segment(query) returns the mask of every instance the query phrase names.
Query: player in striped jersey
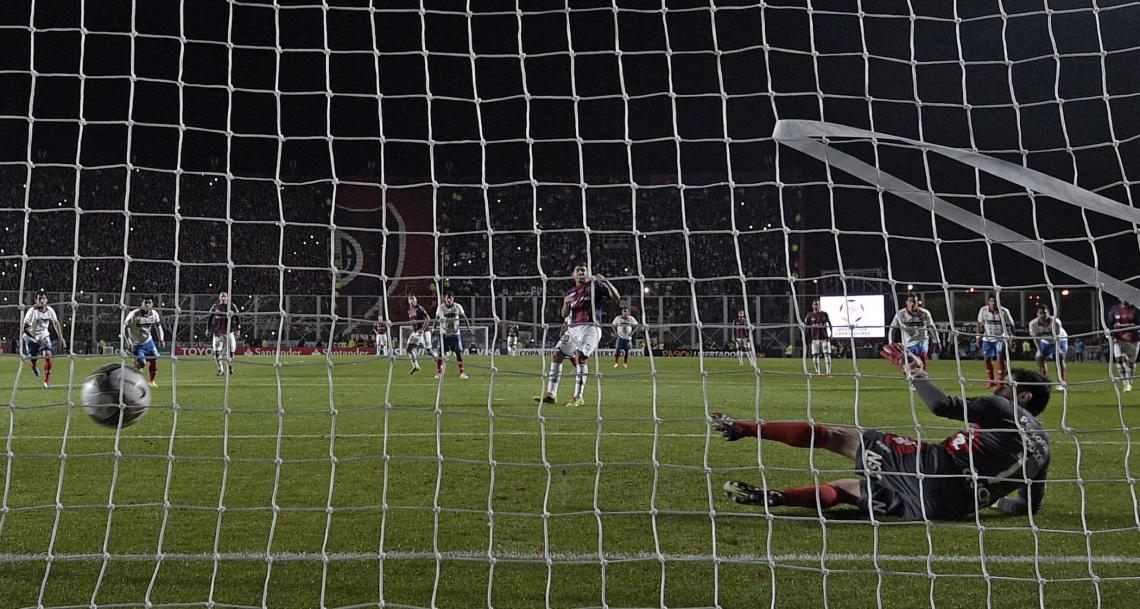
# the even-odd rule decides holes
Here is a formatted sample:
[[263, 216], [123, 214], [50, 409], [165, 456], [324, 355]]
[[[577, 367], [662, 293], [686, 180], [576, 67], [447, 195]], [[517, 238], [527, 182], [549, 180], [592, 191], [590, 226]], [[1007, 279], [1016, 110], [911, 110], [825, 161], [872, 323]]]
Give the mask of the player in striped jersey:
[[55, 329], [61, 348], [66, 349], [66, 341], [57, 315], [54, 309], [48, 305], [48, 298], [46, 293], [41, 292], [36, 295], [35, 305], [27, 310], [23, 320], [23, 339], [24, 349], [28, 357], [32, 371], [37, 378], [41, 375], [37, 365], [37, 357], [44, 357], [44, 378], [43, 385], [46, 390], [51, 388], [52, 359], [53, 347], [50, 333], [51, 327]]
[[506, 336], [507, 356], [514, 356], [516, 353], [519, 331], [518, 325], [513, 323], [508, 325], [506, 332]]
[[123, 333], [130, 351], [134, 354], [136, 368], [140, 370], [149, 362], [149, 386], [157, 387], [156, 377], [158, 368], [157, 360], [160, 355], [155, 345], [154, 336], [158, 336], [160, 346], [165, 347], [164, 332], [160, 317], [157, 311], [153, 309], [153, 299], [149, 297], [144, 297], [139, 308], [130, 312], [124, 320]]
[[629, 352], [632, 347], [632, 337], [639, 325], [637, 319], [630, 314], [630, 307], [622, 307], [620, 315], [613, 320], [612, 324], [614, 328], [616, 336], [613, 367], [618, 367], [619, 363], [619, 356], [624, 354], [623, 366], [628, 368]]
[[751, 363], [754, 363], [753, 359], [752, 342], [750, 336], [750, 330], [748, 326], [748, 322], [745, 310], [738, 310], [736, 318], [732, 321], [734, 345], [740, 366], [744, 366], [744, 359], [746, 354]]
[[1140, 311], [1126, 299], [1122, 297], [1117, 305], [1112, 306], [1108, 314], [1107, 327], [1110, 332], [1110, 340], [1112, 344], [1112, 356], [1117, 365], [1119, 378], [1123, 380], [1123, 390], [1127, 392], [1133, 391], [1131, 380], [1135, 372], [1138, 348], [1137, 333], [1140, 322]]
[[832, 376], [831, 340], [832, 332], [832, 327], [828, 313], [820, 309], [820, 300], [813, 300], [811, 304], [812, 310], [806, 317], [804, 322], [810, 341], [810, 350], [816, 375], [822, 374], [820, 363], [822, 358], [824, 363], [824, 372], [828, 377]]
[[418, 304], [417, 296], [411, 295], [407, 297], [408, 308], [408, 317], [411, 324], [412, 332], [407, 341], [406, 351], [412, 363], [410, 374], [414, 374], [420, 370], [418, 359], [419, 351], [430, 350], [435, 361], [437, 375], [442, 371], [442, 360], [435, 351], [431, 341], [431, 335], [430, 331], [432, 320], [424, 307]]
[[377, 356], [387, 356], [389, 351], [389, 327], [382, 317], [377, 320], [373, 327], [375, 348]]
[[224, 374], [222, 359], [226, 359], [226, 368], [229, 374], [233, 374], [232, 363], [237, 344], [237, 337], [240, 332], [240, 312], [230, 301], [228, 292], [220, 292], [217, 302], [211, 307], [207, 321], [207, 333], [212, 335], [212, 348], [219, 377]]
[[551, 359], [547, 388], [543, 394], [534, 398], [541, 403], [555, 403], [561, 373], [562, 361], [568, 356], [575, 365], [575, 391], [567, 406], [578, 406], [584, 404], [583, 395], [588, 376], [588, 358], [596, 350], [600, 337], [600, 329], [596, 321], [597, 312], [594, 306], [594, 297], [599, 285], [614, 303], [620, 301], [620, 295], [612, 283], [599, 274], [591, 276], [587, 265], [577, 265], [573, 272], [576, 286], [562, 299], [561, 314], [565, 321], [562, 333]]

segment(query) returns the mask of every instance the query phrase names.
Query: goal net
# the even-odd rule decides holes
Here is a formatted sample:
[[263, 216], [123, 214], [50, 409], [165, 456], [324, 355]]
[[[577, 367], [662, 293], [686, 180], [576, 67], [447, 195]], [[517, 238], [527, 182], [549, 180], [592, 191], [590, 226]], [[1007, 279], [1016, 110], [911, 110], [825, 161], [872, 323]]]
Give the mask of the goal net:
[[[1140, 3], [1122, 1], [1004, 2], [515, 2], [296, 0], [126, 2], [8, 2], [0, 12], [0, 370], [7, 396], [0, 454], [0, 607], [651, 607], [1124, 606], [1140, 592], [1140, 504], [1137, 493], [1132, 310], [1115, 305], [1139, 301], [1137, 175], [1140, 171]], [[1001, 424], [1020, 449], [985, 455], [980, 430], [928, 410], [927, 399], [878, 354], [901, 335], [891, 322], [912, 294], [938, 331], [927, 352], [930, 383], [952, 397], [982, 396], [1011, 369], [1044, 370], [1053, 392], [1035, 433], [1028, 418]], [[151, 407], [133, 426], [102, 428], [84, 414], [79, 387], [102, 364], [134, 361], [122, 324], [147, 296], [162, 319]], [[411, 375], [409, 295], [430, 315], [449, 293], [476, 324], [464, 377]], [[224, 291], [236, 306], [233, 372], [211, 356], [210, 309]], [[990, 506], [989, 488], [1021, 486], [1042, 509], [1012, 516]], [[731, 443], [720, 436], [718, 411], [740, 421], [798, 421]], [[835, 444], [845, 429], [877, 439], [896, 462], [870, 467], [865, 448]], [[375, 324], [395, 340], [388, 358], [374, 356]], [[967, 459], [957, 471], [917, 466], [919, 457], [945, 464], [949, 454]], [[994, 476], [979, 469], [983, 460], [1005, 456], [1013, 464]], [[978, 326], [993, 295], [997, 327]], [[63, 331], [35, 303], [43, 291]], [[1042, 474], [1037, 467], [1047, 434], [1051, 459]], [[809, 318], [817, 300], [832, 329]], [[1043, 305], [1045, 334], [1029, 333]]]

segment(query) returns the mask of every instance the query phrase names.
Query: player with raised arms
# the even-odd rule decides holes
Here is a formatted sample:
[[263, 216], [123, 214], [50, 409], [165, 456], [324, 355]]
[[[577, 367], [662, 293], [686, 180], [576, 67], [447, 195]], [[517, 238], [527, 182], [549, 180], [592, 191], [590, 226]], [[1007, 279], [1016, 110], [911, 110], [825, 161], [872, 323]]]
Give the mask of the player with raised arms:
[[595, 351], [600, 340], [601, 332], [597, 324], [593, 293], [596, 288], [592, 283], [599, 284], [614, 303], [620, 302], [620, 295], [612, 283], [600, 274], [591, 276], [587, 265], [579, 264], [573, 269], [574, 287], [562, 300], [561, 315], [564, 320], [563, 331], [552, 356], [549, 371], [548, 384], [545, 392], [533, 399], [542, 403], [555, 403], [563, 360], [569, 356], [576, 367], [574, 394], [566, 406], [578, 406], [584, 404], [583, 395], [588, 377], [588, 358]]
[[381, 316], [373, 326], [375, 350], [377, 356], [387, 356], [390, 348], [389, 341], [389, 327]]
[[517, 324], [511, 323], [507, 325], [506, 334], [506, 338], [507, 356], [515, 356], [516, 354], [519, 332], [519, 328]]
[[442, 346], [440, 357], [437, 361], [437, 380], [442, 374], [442, 363], [449, 353], [455, 353], [460, 373], [459, 378], [464, 380], [469, 379], [464, 367], [463, 354], [463, 347], [460, 329], [460, 321], [465, 324], [469, 333], [473, 333], [469, 319], [466, 315], [463, 306], [455, 301], [451, 293], [445, 295], [443, 301], [437, 308], [436, 317], [441, 328], [441, 342]]
[[733, 321], [733, 339], [734, 345], [738, 359], [738, 364], [743, 367], [745, 355], [751, 363], [752, 359], [752, 347], [746, 312], [743, 310], [738, 310], [736, 318]]
[[408, 317], [411, 324], [412, 332], [407, 340], [406, 351], [412, 364], [412, 368], [409, 374], [414, 374], [420, 370], [419, 360], [419, 351], [430, 350], [435, 360], [437, 376], [442, 371], [442, 360], [434, 351], [431, 340], [431, 327], [432, 319], [423, 306], [418, 304], [416, 295], [409, 295], [407, 299], [408, 307]]
[[1118, 303], [1111, 308], [1108, 314], [1107, 325], [1112, 346], [1112, 356], [1117, 365], [1119, 378], [1123, 380], [1123, 390], [1127, 392], [1133, 390], [1131, 381], [1134, 375], [1138, 349], [1137, 342], [1137, 333], [1140, 322], [1140, 311], [1126, 299], [1121, 297]]
[[140, 370], [149, 363], [149, 384], [152, 388], [158, 386], [156, 381], [159, 353], [154, 341], [157, 334], [160, 346], [165, 347], [164, 332], [159, 313], [153, 308], [153, 299], [148, 296], [142, 299], [140, 307], [130, 312], [124, 320], [124, 334], [129, 350], [133, 353], [135, 360], [135, 367]]
[[217, 368], [217, 375], [221, 376], [225, 373], [223, 369], [222, 358], [226, 359], [226, 370], [229, 374], [233, 374], [232, 360], [237, 347], [237, 337], [240, 333], [240, 311], [231, 303], [227, 292], [221, 292], [218, 297], [218, 301], [211, 307], [207, 321], [207, 332], [212, 335], [212, 346]]
[[629, 354], [632, 347], [632, 337], [639, 325], [637, 319], [631, 315], [629, 307], [622, 307], [619, 316], [615, 317], [612, 323], [616, 336], [613, 367], [616, 368], [619, 364], [619, 356], [624, 354], [623, 366], [628, 368]]
[[1047, 361], [1056, 359], [1059, 374], [1057, 378], [1067, 381], [1067, 368], [1065, 360], [1068, 349], [1068, 342], [1067, 333], [1063, 327], [1060, 319], [1051, 315], [1048, 306], [1040, 305], [1037, 310], [1037, 315], [1029, 324], [1028, 329], [1030, 334], [1035, 340], [1037, 344], [1035, 359], [1038, 365], [1038, 372], [1043, 376], [1047, 376]]
[[54, 326], [61, 348], [66, 349], [66, 343], [60, 322], [54, 308], [48, 305], [48, 298], [45, 292], [38, 292], [35, 298], [35, 305], [27, 310], [23, 320], [23, 343], [25, 352], [28, 356], [31, 369], [36, 378], [40, 376], [40, 371], [37, 366], [37, 358], [44, 357], [44, 374], [43, 387], [48, 390], [52, 387], [50, 382], [53, 362], [53, 345], [50, 331]]
[[[897, 344], [886, 344], [881, 355], [909, 377], [926, 406], [937, 416], [962, 421], [968, 426], [937, 445], [877, 430], [799, 422], [765, 422], [737, 421], [716, 412], [712, 418], [713, 427], [731, 442], [747, 436], [778, 441], [797, 448], [822, 448], [853, 460], [860, 478], [839, 479], [817, 486], [766, 490], [737, 480], [724, 484], [725, 495], [740, 504], [827, 509], [839, 504], [849, 504], [879, 516], [894, 516], [916, 520], [962, 520], [991, 505], [1007, 515], [1036, 513], [1043, 503], [1050, 457], [1050, 439], [1038, 419], [1050, 399], [1049, 382], [1038, 373], [1019, 369], [992, 394], [965, 399], [945, 395], [928, 377], [919, 360]], [[1018, 498], [1006, 497], [1017, 490]]]
[[812, 300], [811, 309], [804, 321], [810, 343], [810, 350], [816, 375], [821, 374], [821, 358], [824, 362], [824, 372], [828, 377], [832, 376], [831, 340], [832, 334], [832, 327], [828, 313], [820, 309], [820, 300]]
[[[988, 377], [987, 388], [999, 387], [1006, 377], [1006, 369], [1005, 354], [1010, 331], [1014, 328], [1014, 321], [1008, 308], [998, 305], [996, 295], [990, 295], [987, 300], [987, 304], [980, 309], [977, 318], [977, 330], [979, 335], [976, 341], [982, 352]], [[997, 377], [995, 381], [995, 360], [997, 369]]]
[[940, 348], [939, 333], [929, 310], [920, 306], [917, 294], [908, 291], [904, 307], [898, 311], [891, 322], [889, 339], [893, 341], [895, 330], [899, 335], [899, 342], [907, 352], [917, 357], [925, 370], [927, 364], [929, 352], [939, 353]]

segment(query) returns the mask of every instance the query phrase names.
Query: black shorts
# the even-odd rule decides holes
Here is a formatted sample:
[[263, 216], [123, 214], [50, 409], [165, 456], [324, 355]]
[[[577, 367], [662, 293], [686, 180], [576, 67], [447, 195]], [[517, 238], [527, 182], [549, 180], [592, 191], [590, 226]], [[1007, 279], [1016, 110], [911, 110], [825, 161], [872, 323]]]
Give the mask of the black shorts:
[[[914, 439], [877, 430], [864, 430], [862, 434], [862, 441], [856, 456], [856, 471], [866, 478], [859, 501], [859, 507], [876, 515], [904, 517], [910, 519], [958, 519], [962, 517], [963, 478], [957, 475], [956, 466], [941, 446], [922, 443]], [[918, 473], [940, 476], [924, 478], [920, 486]]]

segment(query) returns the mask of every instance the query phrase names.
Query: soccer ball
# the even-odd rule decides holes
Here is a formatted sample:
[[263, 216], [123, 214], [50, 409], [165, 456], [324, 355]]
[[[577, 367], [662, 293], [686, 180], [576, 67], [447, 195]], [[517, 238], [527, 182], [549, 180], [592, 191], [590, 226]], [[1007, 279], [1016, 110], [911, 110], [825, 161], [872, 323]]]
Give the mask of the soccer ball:
[[142, 374], [133, 368], [127, 367], [119, 363], [112, 363], [99, 368], [86, 378], [81, 389], [81, 402], [87, 413], [99, 424], [114, 428], [130, 426], [144, 415], [151, 402], [151, 393], [146, 380]]

